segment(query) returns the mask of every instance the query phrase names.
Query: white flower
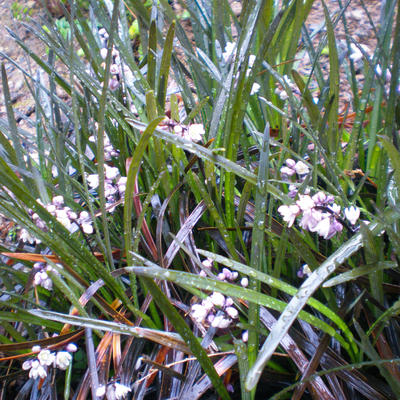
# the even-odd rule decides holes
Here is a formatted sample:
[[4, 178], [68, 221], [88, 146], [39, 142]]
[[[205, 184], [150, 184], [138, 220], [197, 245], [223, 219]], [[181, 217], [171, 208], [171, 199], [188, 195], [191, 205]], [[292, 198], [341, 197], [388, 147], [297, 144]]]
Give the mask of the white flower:
[[331, 222], [329, 217], [322, 219], [313, 229], [312, 231], [317, 232], [319, 235], [325, 239], [327, 239], [330, 233]]
[[110, 180], [112, 180], [116, 178], [119, 174], [119, 169], [116, 167], [111, 167], [106, 164], [105, 165], [105, 177]]
[[50, 352], [49, 350], [42, 350], [37, 356], [39, 361], [41, 365], [45, 366], [49, 366], [54, 363], [55, 358], [55, 354]]
[[29, 373], [29, 377], [34, 379], [41, 378], [43, 379], [46, 378], [47, 374], [46, 369], [41, 365], [40, 364], [38, 360], [34, 360], [31, 364], [31, 368]]
[[52, 202], [55, 206], [57, 206], [61, 207], [64, 203], [64, 199], [62, 195], [57, 196], [53, 197]]
[[103, 397], [105, 395], [106, 391], [106, 386], [104, 385], [100, 385], [102, 386], [97, 387], [96, 392], [96, 397]]
[[212, 326], [213, 327], [223, 329], [227, 328], [231, 324], [231, 320], [224, 317], [225, 316], [219, 315], [214, 318], [211, 324]]
[[56, 366], [62, 370], [66, 370], [70, 364], [72, 359], [72, 356], [69, 352], [65, 351], [59, 351], [56, 356], [55, 362]]
[[202, 307], [204, 307], [207, 311], [208, 313], [214, 306], [214, 305], [208, 296], [205, 300], [204, 298], [201, 303]]
[[230, 317], [233, 319], [239, 318], [238, 317], [239, 314], [237, 309], [233, 307], [227, 307], [225, 310], [225, 311], [229, 316]]
[[300, 208], [296, 205], [281, 205], [277, 210], [281, 215], [282, 216], [284, 221], [288, 223], [288, 227], [292, 226], [296, 218], [300, 213]]
[[203, 305], [199, 304], [194, 304], [192, 307], [191, 312], [191, 316], [193, 319], [194, 320], [199, 323], [202, 323], [206, 317], [208, 313], [208, 310]]
[[115, 399], [118, 400], [125, 398], [128, 393], [131, 392], [131, 388], [128, 386], [123, 385], [118, 383], [114, 383], [114, 391]]
[[65, 349], [69, 352], [72, 353], [76, 352], [78, 349], [78, 347], [73, 343], [68, 343], [68, 344]]
[[222, 294], [218, 292], [213, 292], [211, 296], [209, 297], [211, 301], [215, 306], [219, 307], [223, 307], [225, 304], [225, 296]]
[[282, 101], [284, 101], [288, 99], [289, 97], [286, 91], [285, 90], [281, 90], [283, 91], [280, 91], [279, 96]]
[[229, 61], [231, 61], [231, 57], [235, 55], [236, 53], [236, 44], [231, 42], [227, 42], [223, 53], [223, 58], [226, 64]]
[[260, 86], [259, 84], [255, 82], [256, 83], [253, 83], [251, 90], [250, 95], [253, 95], [259, 92]]
[[193, 124], [189, 126], [187, 131], [187, 135], [185, 135], [185, 138], [190, 140], [194, 142], [198, 142], [202, 140], [202, 137], [205, 133], [204, 128], [202, 124]]
[[358, 207], [354, 206], [351, 206], [344, 209], [344, 213], [347, 220], [353, 225], [355, 225], [360, 215], [360, 210]]
[[36, 346], [33, 346], [31, 350], [33, 351], [31, 352], [37, 353], [35, 352], [40, 352], [41, 348], [39, 345], [34, 345]]
[[247, 287], [249, 283], [248, 278], [244, 277], [245, 278], [242, 278], [240, 283], [242, 287], [246, 288]]
[[300, 161], [299, 161], [295, 164], [294, 168], [297, 174], [300, 175], [304, 175], [309, 173], [310, 171], [308, 167], [304, 162]]
[[23, 227], [20, 231], [20, 235], [19, 237], [23, 242], [32, 244], [37, 240], [32, 236], [31, 236], [29, 232], [25, 229]]
[[283, 166], [282, 168], [281, 166], [280, 172], [281, 176], [291, 176], [295, 174], [295, 170], [289, 167], [285, 166]]
[[310, 210], [305, 211], [299, 224], [301, 228], [314, 232], [315, 230], [316, 225], [321, 221], [322, 217], [322, 212], [318, 210], [312, 209], [308, 209]]
[[242, 332], [242, 340], [243, 342], [247, 342], [248, 340], [248, 330], [246, 330]]
[[22, 369], [25, 370], [29, 370], [32, 366], [32, 361], [34, 360], [26, 360], [22, 365]]
[[96, 189], [98, 187], [99, 183], [99, 178], [98, 174], [91, 174], [89, 175], [88, 175], [86, 179], [87, 179], [88, 184], [92, 189]]
[[208, 269], [211, 269], [213, 265], [213, 260], [210, 258], [208, 258], [204, 260], [203, 259], [202, 264], [203, 266]]
[[106, 59], [107, 55], [107, 48], [103, 48], [101, 49], [100, 50], [100, 54], [103, 59]]
[[304, 212], [305, 211], [307, 211], [315, 207], [315, 204], [311, 197], [308, 195], [299, 195], [299, 199], [296, 203], [299, 208]]

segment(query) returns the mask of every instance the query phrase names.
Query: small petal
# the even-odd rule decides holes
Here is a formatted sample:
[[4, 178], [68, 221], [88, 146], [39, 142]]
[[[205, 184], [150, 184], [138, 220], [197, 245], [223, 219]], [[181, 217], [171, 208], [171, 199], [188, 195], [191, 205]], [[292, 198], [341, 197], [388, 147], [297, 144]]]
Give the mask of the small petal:
[[344, 213], [346, 218], [351, 224], [351, 225], [355, 225], [360, 216], [360, 209], [357, 207], [355, 206], [351, 206], [344, 209]]

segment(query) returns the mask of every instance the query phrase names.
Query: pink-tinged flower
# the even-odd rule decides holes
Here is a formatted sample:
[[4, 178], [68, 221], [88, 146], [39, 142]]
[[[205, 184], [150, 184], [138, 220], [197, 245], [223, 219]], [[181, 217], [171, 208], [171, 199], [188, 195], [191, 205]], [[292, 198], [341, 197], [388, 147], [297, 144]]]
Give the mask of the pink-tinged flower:
[[315, 204], [312, 198], [308, 195], [299, 195], [299, 200], [297, 201], [296, 202], [297, 205], [303, 212], [308, 211], [315, 207]]
[[45, 366], [49, 366], [54, 363], [55, 358], [55, 354], [50, 352], [49, 350], [42, 350], [38, 355], [37, 357], [41, 365]]
[[38, 360], [34, 360], [31, 364], [31, 368], [29, 373], [29, 377], [33, 379], [41, 378], [42, 379], [46, 378], [47, 374], [46, 369], [40, 364]]
[[281, 215], [282, 216], [284, 221], [287, 222], [289, 228], [292, 226], [296, 218], [300, 213], [300, 208], [296, 205], [281, 205], [277, 210]]
[[289, 158], [285, 160], [286, 165], [287, 165], [289, 168], [294, 169], [296, 164], [295, 160], [294, 160], [290, 158]]
[[337, 233], [342, 231], [343, 227], [343, 226], [340, 222], [335, 219], [337, 218], [332, 218], [330, 229], [329, 233], [326, 239], [330, 239], [331, 238]]
[[346, 218], [351, 224], [351, 225], [355, 225], [360, 216], [360, 209], [357, 207], [355, 206], [351, 206], [344, 209], [344, 213]]
[[228, 281], [233, 279], [233, 275], [232, 271], [231, 271], [227, 268], [223, 268], [222, 272], [224, 275], [226, 280], [228, 280]]
[[55, 363], [55, 364], [58, 368], [62, 370], [66, 370], [70, 364], [72, 360], [72, 356], [69, 352], [65, 351], [59, 351], [56, 356]]
[[285, 166], [284, 166], [280, 168], [280, 173], [282, 177], [289, 177], [294, 175], [295, 174], [295, 170], [289, 167]]
[[67, 351], [71, 353], [77, 352], [78, 348], [74, 343], [68, 343], [66, 347], [65, 346], [66, 351]]
[[225, 296], [222, 294], [218, 292], [213, 292], [211, 296], [209, 296], [210, 299], [213, 304], [218, 307], [223, 307], [225, 304]]
[[32, 364], [33, 360], [26, 360], [22, 365], [22, 369], [25, 370], [29, 370], [32, 366]]
[[326, 204], [327, 197], [325, 193], [321, 191], [319, 191], [313, 196], [312, 197], [313, 202], [314, 200], [315, 205], [320, 206]]
[[199, 304], [194, 304], [191, 308], [191, 314], [190, 314], [193, 319], [194, 320], [198, 323], [202, 323], [205, 319], [208, 313], [208, 310], [203, 306]]
[[213, 265], [213, 260], [210, 258], [208, 258], [204, 260], [203, 259], [202, 264], [203, 266], [208, 269], [211, 269]]
[[114, 91], [119, 87], [120, 83], [117, 79], [113, 78], [112, 77], [109, 81], [109, 87], [111, 91]]

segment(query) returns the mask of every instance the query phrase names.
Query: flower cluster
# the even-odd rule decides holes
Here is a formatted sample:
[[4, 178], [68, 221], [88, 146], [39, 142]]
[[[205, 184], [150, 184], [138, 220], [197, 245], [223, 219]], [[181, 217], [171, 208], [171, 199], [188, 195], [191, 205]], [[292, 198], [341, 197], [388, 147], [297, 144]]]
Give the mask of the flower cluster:
[[[278, 83], [276, 85], [275, 94], [277, 94], [282, 101], [288, 100], [289, 96], [286, 90]], [[283, 79], [286, 85], [290, 88], [293, 93], [300, 94], [299, 91], [297, 87], [287, 75], [283, 75]]]
[[[111, 77], [109, 81], [109, 86], [110, 90], [115, 91], [120, 85], [121, 63], [119, 51], [113, 48], [112, 51], [112, 63], [110, 69]], [[100, 54], [103, 59], [106, 59], [107, 55], [107, 41], [109, 36], [107, 32], [104, 28], [101, 28], [98, 33], [99, 33], [101, 41], [103, 46], [100, 50]]]
[[128, 386], [115, 382], [114, 383], [107, 385], [107, 387], [104, 385], [99, 386], [96, 391], [96, 396], [102, 398], [106, 394], [108, 399], [112, 399], [121, 400], [125, 398], [130, 391], [131, 393], [131, 388]]
[[[110, 161], [114, 157], [118, 157], [119, 153], [112, 145], [108, 136], [105, 132], [104, 134], [104, 160], [106, 161]], [[94, 136], [90, 136], [89, 139], [90, 142], [94, 143], [96, 142], [96, 138]], [[94, 157], [94, 155], [90, 150], [91, 155]]]
[[[200, 324], [205, 323], [217, 328], [224, 329], [228, 328], [234, 321], [238, 319], [239, 314], [237, 309], [234, 306], [232, 298], [224, 296], [224, 295], [218, 292], [214, 292], [199, 303], [192, 305], [190, 314], [193, 320]], [[221, 272], [216, 276], [219, 280], [227, 282], [232, 282], [236, 281], [239, 273], [230, 271], [228, 268], [223, 268]], [[203, 262], [203, 266], [207, 269], [212, 269], [212, 261], [208, 259]], [[248, 284], [247, 278], [243, 278], [241, 281], [242, 286], [246, 287]], [[206, 276], [205, 271], [201, 271], [200, 276]]]
[[205, 133], [204, 128], [202, 124], [192, 124], [187, 126], [177, 122], [172, 119], [166, 118], [161, 122], [160, 127], [165, 129], [172, 133], [174, 133], [183, 138], [190, 141], [194, 142], [198, 142], [202, 141], [202, 139]]
[[[36, 262], [33, 267], [36, 272], [35, 272], [33, 280], [33, 286], [41, 286], [46, 289], [50, 291], [51, 291], [53, 287], [53, 283], [51, 279], [48, 274], [48, 272], [51, 272], [57, 275], [59, 275], [58, 271], [54, 269], [54, 268], [47, 264], [42, 262]], [[62, 268], [62, 264], [55, 264], [61, 268]]]
[[[224, 51], [222, 55], [225, 64], [229, 64], [232, 63], [236, 54], [237, 49], [236, 44], [231, 42], [227, 42]], [[248, 68], [246, 72], [246, 76], [249, 76], [252, 68], [256, 59], [256, 55], [250, 55], [249, 57], [248, 64]], [[250, 95], [253, 95], [259, 92], [260, 86], [258, 83], [254, 82], [252, 87], [251, 90]]]
[[[89, 234], [93, 233], [93, 228], [91, 219], [87, 211], [83, 211], [78, 214], [69, 208], [71, 207], [64, 206], [64, 200], [63, 196], [54, 196], [51, 203], [46, 205], [42, 203], [40, 199], [36, 200], [40, 204], [63, 225], [72, 233], [76, 231], [80, 227], [84, 233]], [[32, 210], [27, 211], [38, 228], [45, 232], [48, 232], [48, 227], [44, 221]], [[32, 237], [25, 231], [20, 236], [21, 240], [32, 242]], [[40, 241], [35, 238], [36, 243], [40, 243]]]
[[[343, 227], [343, 219], [341, 215], [341, 207], [335, 203], [333, 195], [328, 195], [321, 191], [311, 196], [308, 188], [304, 194], [299, 194], [295, 185], [291, 184], [289, 187], [289, 197], [298, 199], [293, 204], [287, 205], [282, 205], [277, 209], [290, 228], [298, 217], [301, 217], [299, 225], [302, 229], [314, 232], [325, 239], [330, 239], [337, 233], [342, 231]], [[286, 166], [281, 167], [281, 173], [282, 179], [288, 181], [289, 177], [296, 176], [301, 181], [305, 180], [306, 175], [310, 172], [308, 166], [301, 161], [296, 162], [291, 159], [286, 159]], [[360, 210], [354, 206], [344, 209], [344, 218], [348, 220], [353, 227], [355, 225], [360, 215]]]
[[[120, 199], [124, 198], [126, 187], [127, 177], [121, 177], [118, 168], [109, 166], [106, 164], [104, 164], [104, 178], [104, 190], [106, 201], [106, 207], [109, 212], [113, 212], [116, 207], [115, 203]], [[86, 178], [89, 186], [92, 190], [98, 188], [99, 184], [99, 174], [89, 174]]]
[[52, 352], [47, 349], [41, 350], [40, 346], [32, 346], [32, 352], [38, 352], [37, 359], [26, 360], [22, 365], [22, 370], [29, 370], [29, 377], [35, 379], [39, 378], [43, 379], [47, 377], [48, 368], [51, 367], [58, 368], [62, 370], [66, 370], [70, 364], [72, 360], [72, 353], [77, 351], [77, 345], [71, 343], [66, 346], [65, 350], [60, 351], [56, 352]]

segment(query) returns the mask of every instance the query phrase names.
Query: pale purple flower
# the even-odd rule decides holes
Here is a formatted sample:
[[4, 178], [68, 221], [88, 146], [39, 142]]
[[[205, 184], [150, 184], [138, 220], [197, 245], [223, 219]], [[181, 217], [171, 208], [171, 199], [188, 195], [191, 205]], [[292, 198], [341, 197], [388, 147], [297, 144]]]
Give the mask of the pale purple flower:
[[344, 213], [346, 218], [351, 224], [351, 225], [355, 225], [360, 216], [360, 209], [357, 207], [355, 206], [351, 206], [344, 209]]
[[317, 234], [324, 238], [327, 239], [331, 232], [331, 220], [328, 216], [327, 218], [324, 218], [320, 221], [318, 223], [311, 232], [312, 231], [319, 233]]
[[294, 175], [295, 174], [295, 170], [291, 168], [286, 166], [282, 166], [280, 170], [281, 176], [284, 177], [289, 177]]
[[325, 204], [326, 204], [327, 197], [325, 193], [321, 191], [319, 191], [313, 196], [312, 197], [313, 202], [314, 200], [315, 205], [321, 206]]
[[78, 349], [77, 345], [76, 345], [73, 343], [68, 343], [66, 347], [65, 348], [66, 351], [70, 353], [73, 353], [77, 351]]
[[313, 232], [315, 231], [315, 228], [322, 218], [322, 212], [318, 210], [313, 209], [309, 209], [303, 213], [302, 219], [301, 219], [299, 224], [301, 228]]
[[213, 265], [213, 260], [210, 258], [208, 258], [204, 260], [203, 259], [202, 264], [203, 266], [208, 269], [211, 269]]
[[310, 210], [315, 207], [315, 204], [311, 197], [308, 195], [299, 195], [299, 200], [296, 201], [297, 206], [304, 212]]
[[117, 79], [113, 78], [112, 77], [109, 81], [109, 87], [111, 91], [114, 91], [119, 87], [120, 83]]
[[276, 210], [280, 213], [284, 220], [288, 224], [288, 228], [292, 226], [296, 218], [300, 213], [300, 209], [299, 206], [295, 205], [282, 205]]

